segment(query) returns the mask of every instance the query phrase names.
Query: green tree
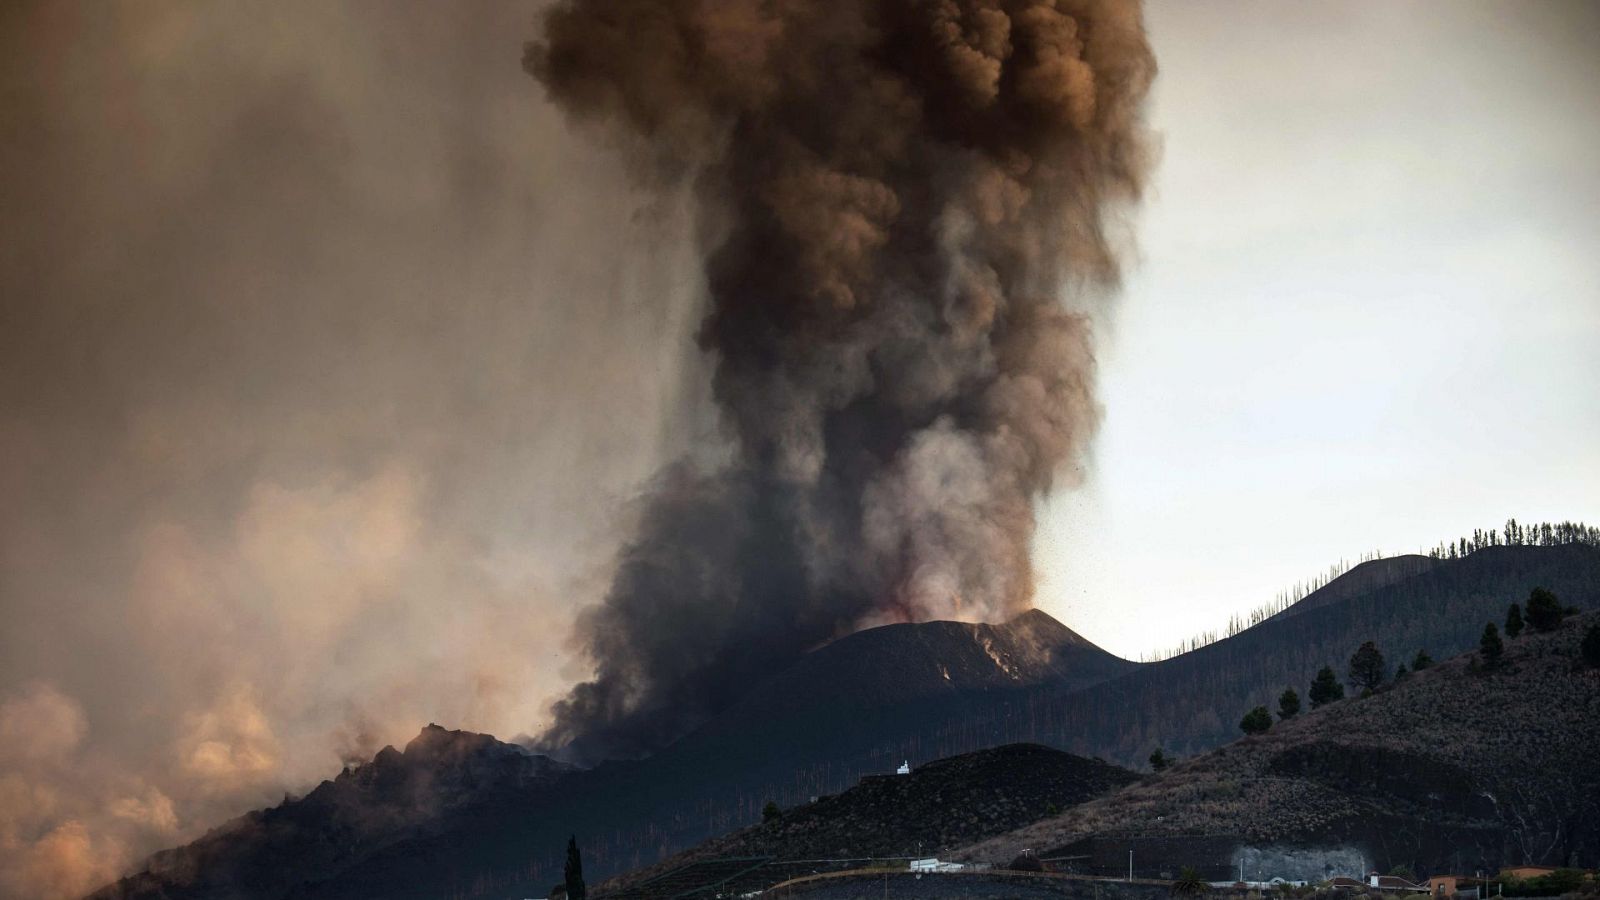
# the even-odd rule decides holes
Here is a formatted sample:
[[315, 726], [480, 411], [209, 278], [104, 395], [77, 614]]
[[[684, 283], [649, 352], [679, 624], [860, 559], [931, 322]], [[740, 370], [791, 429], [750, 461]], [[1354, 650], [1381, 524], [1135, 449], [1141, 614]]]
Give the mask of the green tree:
[[1257, 706], [1246, 714], [1241, 721], [1240, 728], [1246, 735], [1255, 735], [1264, 733], [1272, 727], [1272, 716], [1265, 706]]
[[762, 810], [762, 818], [764, 823], [769, 823], [781, 818], [781, 810], [777, 804], [773, 801], [769, 800], [764, 806]]
[[1398, 665], [1393, 678], [1394, 682], [1398, 682], [1406, 677], [1409, 673], [1406, 664], [1402, 662]]
[[574, 835], [569, 838], [569, 842], [564, 870], [564, 877], [566, 889], [566, 896], [571, 900], [586, 900], [586, 888], [583, 877], [581, 856]]
[[1296, 691], [1292, 687], [1287, 689], [1279, 696], [1278, 707], [1278, 715], [1281, 720], [1286, 720], [1295, 716], [1301, 710], [1301, 701]]
[[1162, 749], [1158, 747], [1154, 751], [1149, 757], [1149, 762], [1153, 771], [1158, 772], [1163, 771], [1171, 765], [1172, 760], [1165, 755]]
[[1171, 892], [1174, 896], [1185, 897], [1198, 897], [1207, 893], [1209, 885], [1199, 874], [1195, 868], [1186, 866], [1180, 870], [1178, 878], [1172, 883]]
[[1355, 685], [1362, 688], [1365, 693], [1373, 692], [1383, 684], [1387, 670], [1385, 660], [1373, 641], [1365, 641], [1349, 660], [1349, 680]]
[[1504, 626], [1504, 632], [1506, 637], [1514, 639], [1519, 636], [1525, 626], [1520, 605], [1513, 602], [1508, 609]]
[[1432, 666], [1434, 662], [1425, 650], [1419, 649], [1412, 663], [1412, 670], [1415, 672], [1420, 672]]
[[1526, 607], [1527, 622], [1540, 632], [1550, 632], [1560, 626], [1565, 611], [1554, 594], [1542, 587], [1536, 587], [1531, 591]]
[[1480, 640], [1480, 655], [1485, 668], [1494, 669], [1500, 666], [1504, 653], [1504, 645], [1497, 629], [1493, 622], [1488, 622]]
[[1343, 684], [1339, 682], [1336, 675], [1330, 666], [1326, 666], [1318, 672], [1311, 685], [1308, 694], [1313, 709], [1344, 698], [1345, 693]]
[[1584, 661], [1591, 667], [1600, 669], [1600, 624], [1592, 624], [1587, 630], [1581, 644], [1581, 654]]

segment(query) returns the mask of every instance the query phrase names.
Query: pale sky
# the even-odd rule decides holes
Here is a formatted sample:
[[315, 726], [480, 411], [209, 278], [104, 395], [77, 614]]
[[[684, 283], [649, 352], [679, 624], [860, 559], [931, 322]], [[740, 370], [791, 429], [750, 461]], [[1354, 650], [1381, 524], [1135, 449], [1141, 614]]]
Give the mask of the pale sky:
[[1165, 152], [1137, 226], [1140, 255], [1101, 342], [1103, 423], [1087, 485], [1047, 503], [1036, 548], [1044, 577], [1038, 604], [1110, 650], [1133, 657], [1215, 627], [1336, 561], [1370, 551], [1405, 552], [1514, 518], [1600, 520], [1600, 7], [1594, 4], [1228, 4], [1169, 2], [1150, 6], [1150, 34], [1160, 65], [1151, 116]]

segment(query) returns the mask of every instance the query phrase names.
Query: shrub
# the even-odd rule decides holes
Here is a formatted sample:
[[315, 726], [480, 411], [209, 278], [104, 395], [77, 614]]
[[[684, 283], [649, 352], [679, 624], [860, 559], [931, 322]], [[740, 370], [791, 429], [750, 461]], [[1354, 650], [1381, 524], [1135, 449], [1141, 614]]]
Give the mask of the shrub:
[[1527, 602], [1526, 613], [1527, 622], [1540, 632], [1549, 632], [1559, 627], [1565, 612], [1554, 594], [1542, 587], [1536, 587], [1532, 591]]
[[1293, 717], [1300, 711], [1301, 705], [1299, 695], [1291, 688], [1287, 688], [1280, 696], [1278, 703], [1279, 709], [1279, 719], [1286, 720]]
[[1246, 714], [1241, 721], [1240, 728], [1246, 735], [1255, 735], [1264, 733], [1272, 727], [1272, 716], [1265, 706], [1257, 706]]
[[1344, 689], [1331, 667], [1326, 666], [1318, 672], [1311, 685], [1308, 694], [1313, 709], [1344, 698]]

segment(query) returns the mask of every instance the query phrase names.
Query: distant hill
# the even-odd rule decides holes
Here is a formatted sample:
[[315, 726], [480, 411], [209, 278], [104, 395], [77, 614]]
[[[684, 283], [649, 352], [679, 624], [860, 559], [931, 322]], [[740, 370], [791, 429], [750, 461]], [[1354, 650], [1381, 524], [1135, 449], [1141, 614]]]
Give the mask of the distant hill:
[[[1600, 618], [1592, 613], [1554, 633], [1508, 640], [1505, 664], [1499, 671], [1478, 671], [1471, 652], [1405, 678], [1368, 698], [1340, 701], [1198, 756], [1143, 781], [956, 854], [966, 859], [1006, 862], [1025, 846], [1064, 856], [1094, 849], [1086, 839], [1117, 845], [1114, 859], [1122, 865], [1121, 845], [1167, 849], [1166, 867], [1201, 864], [1218, 850], [1199, 837], [1217, 836], [1237, 854], [1245, 845], [1278, 857], [1275, 865], [1286, 866], [1291, 849], [1307, 856], [1353, 849], [1380, 872], [1402, 864], [1420, 873], [1495, 871], [1505, 864], [1594, 865], [1600, 856], [1600, 672], [1578, 663], [1578, 645], [1583, 629]], [[1160, 864], [1142, 849], [1137, 854], [1145, 867]]]
[[[566, 837], [577, 833], [592, 881], [648, 865], [705, 840], [757, 823], [768, 800], [790, 808], [855, 785], [864, 774], [890, 772], [903, 759], [921, 762], [1011, 743], [1037, 743], [1126, 765], [1140, 765], [1156, 745], [1187, 756], [1233, 740], [1244, 708], [1273, 702], [1286, 684], [1303, 689], [1316, 669], [1331, 663], [1339, 672], [1360, 641], [1374, 639], [1394, 664], [1423, 647], [1439, 659], [1472, 647], [1486, 619], [1500, 620], [1507, 605], [1541, 584], [1580, 609], [1600, 609], [1600, 547], [1566, 545], [1491, 547], [1414, 572], [1358, 567], [1270, 621], [1194, 652], [1146, 666], [1118, 660], [1037, 611], [1001, 627], [932, 622], [872, 629], [826, 645], [754, 688], [742, 702], [651, 758], [569, 772], [507, 755], [525, 752], [473, 735], [471, 760], [498, 759], [507, 772], [489, 772], [473, 761], [458, 779], [453, 755], [432, 759], [452, 788], [443, 804], [420, 802], [403, 816], [379, 794], [338, 786], [377, 765], [380, 772], [413, 752], [386, 751], [377, 761], [296, 801], [238, 819], [189, 846], [157, 855], [148, 871], [100, 897], [207, 897], [233, 873], [283, 871], [262, 881], [236, 880], [237, 896], [253, 898], [537, 897], [559, 877]], [[360, 813], [370, 803], [388, 811], [369, 820]], [[532, 764], [540, 777], [520, 774]]]
[[1135, 772], [1037, 745], [1019, 743], [930, 762], [906, 775], [875, 776], [844, 792], [784, 810], [778, 818], [705, 843], [596, 891], [600, 897], [634, 900], [669, 897], [704, 884], [726, 872], [726, 860], [777, 860], [777, 865], [753, 866], [738, 884], [718, 886], [724, 895], [756, 890], [793, 876], [827, 868], [827, 862], [876, 858], [929, 856], [1011, 830], [1139, 779]]

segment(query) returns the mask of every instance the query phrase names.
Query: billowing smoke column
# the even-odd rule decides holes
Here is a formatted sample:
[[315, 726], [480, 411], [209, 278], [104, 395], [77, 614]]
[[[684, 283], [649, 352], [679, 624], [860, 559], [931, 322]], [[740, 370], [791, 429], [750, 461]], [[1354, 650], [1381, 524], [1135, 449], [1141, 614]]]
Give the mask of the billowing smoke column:
[[639, 151], [640, 172], [692, 176], [700, 209], [710, 307], [699, 340], [714, 362], [713, 392], [735, 447], [730, 463], [709, 473], [686, 464], [663, 474], [603, 603], [582, 615], [577, 634], [597, 671], [559, 704], [544, 742], [578, 757], [631, 756], [659, 747], [734, 700], [753, 681], [820, 642], [866, 625], [898, 620], [1003, 618], [1030, 606], [1032, 503], [1085, 445], [1097, 422], [1089, 323], [1062, 303], [1113, 288], [1118, 273], [1107, 217], [1139, 196], [1150, 153], [1140, 109], [1155, 70], [1137, 4], [1091, 0], [571, 0], [552, 9], [524, 64], [573, 119], [597, 124]]

